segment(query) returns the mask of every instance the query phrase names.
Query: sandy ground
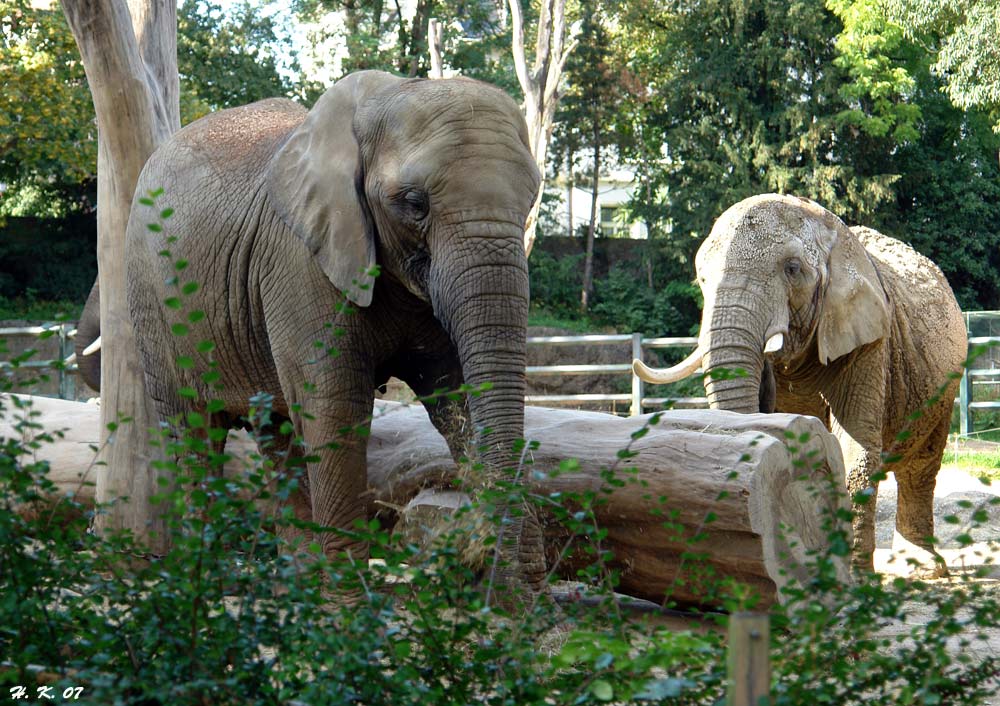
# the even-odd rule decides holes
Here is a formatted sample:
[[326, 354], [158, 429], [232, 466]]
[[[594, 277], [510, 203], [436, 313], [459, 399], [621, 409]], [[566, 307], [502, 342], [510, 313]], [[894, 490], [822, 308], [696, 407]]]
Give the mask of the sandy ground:
[[[943, 467], [938, 475], [935, 491], [935, 532], [941, 542], [939, 552], [945, 559], [949, 567], [960, 571], [980, 567], [983, 572], [1000, 581], [1000, 505], [991, 505], [989, 500], [1000, 495], [1000, 480], [991, 484], [955, 467]], [[891, 575], [909, 575], [912, 570], [908, 558], [925, 563], [930, 555], [911, 544], [894, 532], [895, 508], [897, 490], [894, 475], [890, 475], [879, 487], [876, 521], [877, 526], [876, 539], [875, 566], [878, 571]], [[973, 510], [981, 507], [987, 514], [986, 522], [977, 524], [970, 522]], [[954, 538], [967, 531], [976, 542], [964, 549]], [[958, 524], [948, 523], [946, 517], [958, 517]], [[972, 503], [972, 509], [962, 506], [967, 503]]]

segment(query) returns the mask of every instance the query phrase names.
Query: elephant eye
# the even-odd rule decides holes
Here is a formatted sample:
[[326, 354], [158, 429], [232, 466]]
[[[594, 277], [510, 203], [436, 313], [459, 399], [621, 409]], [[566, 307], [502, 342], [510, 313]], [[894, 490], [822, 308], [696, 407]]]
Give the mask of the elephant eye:
[[793, 278], [798, 275], [801, 270], [801, 263], [796, 259], [790, 259], [784, 263], [784, 273], [789, 278]]
[[398, 201], [409, 217], [415, 220], [421, 220], [426, 217], [429, 211], [429, 202], [428, 195], [424, 191], [416, 189], [409, 189], [400, 194]]

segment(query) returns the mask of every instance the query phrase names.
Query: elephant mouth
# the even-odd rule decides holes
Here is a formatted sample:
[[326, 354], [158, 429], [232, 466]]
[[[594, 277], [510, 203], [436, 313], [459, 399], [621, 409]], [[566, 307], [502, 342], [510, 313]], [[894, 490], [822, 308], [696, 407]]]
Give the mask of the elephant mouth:
[[429, 282], [431, 262], [431, 257], [426, 247], [419, 247], [406, 258], [401, 267], [404, 282], [407, 283], [407, 287], [414, 295], [427, 302], [431, 301], [429, 290]]
[[759, 412], [769, 414], [774, 412], [776, 408], [776, 384], [773, 367], [770, 361], [766, 356], [763, 365], [758, 393]]

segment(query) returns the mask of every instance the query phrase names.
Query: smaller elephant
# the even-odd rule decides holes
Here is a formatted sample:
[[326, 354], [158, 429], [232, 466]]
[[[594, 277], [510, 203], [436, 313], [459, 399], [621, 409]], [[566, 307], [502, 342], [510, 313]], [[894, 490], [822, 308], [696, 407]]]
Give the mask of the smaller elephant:
[[[775, 410], [823, 417], [838, 438], [845, 457], [848, 488], [856, 498], [869, 494], [868, 502], [855, 502], [853, 560], [859, 570], [873, 569], [875, 498], [884, 453], [898, 459], [884, 464], [895, 475], [899, 489], [895, 524], [901, 536], [933, 552], [933, 493], [950, 424], [953, 402], [968, 346], [964, 319], [948, 282], [935, 264], [903, 243], [864, 227], [848, 228], [838, 217], [810, 200], [771, 193], [750, 198], [731, 207], [718, 220], [697, 254], [696, 267], [705, 302], [698, 347], [686, 360], [667, 370], [656, 370], [634, 360], [634, 372], [650, 383], [678, 381], [703, 366], [706, 391], [711, 407], [746, 413]], [[712, 374], [723, 368], [746, 370], [745, 378]]]

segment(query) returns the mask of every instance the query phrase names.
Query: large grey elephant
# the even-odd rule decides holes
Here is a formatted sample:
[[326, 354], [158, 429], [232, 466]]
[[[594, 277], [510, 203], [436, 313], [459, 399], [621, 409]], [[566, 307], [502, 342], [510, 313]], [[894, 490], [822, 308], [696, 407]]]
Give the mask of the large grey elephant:
[[[513, 443], [523, 435], [528, 279], [522, 231], [541, 180], [527, 144], [527, 129], [517, 105], [503, 91], [478, 81], [405, 79], [368, 70], [340, 79], [308, 112], [289, 100], [270, 100], [212, 114], [182, 129], [152, 155], [141, 174], [128, 227], [126, 256], [129, 307], [137, 332], [148, 389], [163, 419], [191, 410], [192, 402], [177, 391], [193, 387], [199, 399], [222, 398], [226, 407], [214, 415], [214, 425], [228, 426], [247, 413], [250, 397], [261, 391], [273, 394], [275, 412], [288, 417], [316, 460], [307, 464], [308, 505], [297, 509], [321, 525], [347, 527], [365, 515], [366, 441], [374, 390], [394, 374], [421, 396], [466, 385], [489, 388], [479, 393], [427, 404], [427, 411], [456, 456], [477, 454], [492, 481], [510, 467]], [[506, 584], [536, 586], [545, 572], [540, 530], [530, 513], [513, 506], [503, 530], [508, 561], [499, 571]], [[170, 283], [178, 260], [187, 261], [180, 280], [200, 283], [183, 308], [206, 312], [188, 336], [172, 335], [171, 326], [185, 319], [163, 302], [178, 293]], [[326, 555], [365, 556], [368, 548], [331, 532], [321, 538]], [[221, 389], [210, 389], [201, 379], [207, 357], [195, 347], [199, 339], [212, 339]], [[146, 227], [165, 206], [176, 210], [160, 234]], [[137, 200], [162, 188], [155, 212]]]
[[[895, 525], [904, 538], [933, 552], [933, 492], [947, 438], [957, 381], [948, 377], [960, 371], [967, 354], [966, 330], [960, 308], [942, 272], [929, 260], [900, 242], [865, 227], [848, 228], [839, 218], [815, 203], [796, 197], [770, 194], [749, 198], [730, 208], [719, 218], [697, 254], [696, 269], [705, 301], [698, 347], [686, 360], [667, 370], [656, 370], [635, 360], [634, 371], [648, 382], [663, 383], [681, 379], [703, 366], [707, 396], [712, 407], [747, 413], [772, 410], [815, 415], [827, 420], [840, 442], [848, 471], [847, 485], [852, 494], [871, 493], [868, 502], [855, 503], [854, 558], [856, 567], [871, 570], [874, 547], [874, 509], [877, 485], [873, 477], [883, 466], [883, 453], [897, 457], [885, 470], [894, 472], [899, 487]], [[744, 369], [745, 377], [720, 374], [720, 369]], [[923, 411], [918, 420], [907, 420], [916, 411]], [[905, 430], [910, 434], [903, 440], [896, 438]]]

